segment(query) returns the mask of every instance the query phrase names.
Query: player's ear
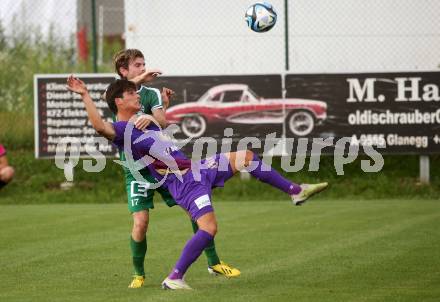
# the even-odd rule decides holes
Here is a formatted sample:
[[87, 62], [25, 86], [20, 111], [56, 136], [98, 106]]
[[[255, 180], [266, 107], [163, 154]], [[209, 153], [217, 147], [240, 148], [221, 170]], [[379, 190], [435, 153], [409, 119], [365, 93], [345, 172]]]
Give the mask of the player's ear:
[[124, 67], [120, 67], [119, 69], [119, 73], [121, 74], [123, 78], [126, 78], [129, 72], [128, 69]]

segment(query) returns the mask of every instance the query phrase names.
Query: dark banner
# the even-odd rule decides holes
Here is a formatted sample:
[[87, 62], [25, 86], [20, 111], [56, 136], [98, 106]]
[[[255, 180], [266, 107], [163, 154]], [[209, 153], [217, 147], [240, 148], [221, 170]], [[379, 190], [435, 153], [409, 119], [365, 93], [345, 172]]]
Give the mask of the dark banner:
[[351, 144], [375, 146], [382, 146], [381, 153], [431, 153], [440, 152], [440, 96], [439, 92], [440, 78], [440, 72], [401, 72], [397, 73], [368, 73], [346, 74], [287, 74], [285, 83], [287, 92], [286, 97], [310, 99], [324, 102], [327, 106], [327, 114], [320, 127], [315, 128], [311, 134], [315, 137], [351, 137]]
[[[283, 136], [294, 140], [294, 151], [300, 139], [320, 139], [335, 138], [330, 145], [334, 146], [341, 137], [348, 137], [350, 145], [371, 146], [382, 153], [440, 153], [440, 97], [439, 92], [440, 72], [403, 72], [397, 73], [319, 74], [288, 74], [285, 79], [286, 95], [282, 98], [282, 75], [187, 76], [160, 77], [150, 85], [156, 88], [168, 87], [174, 90], [176, 94], [166, 112], [167, 121], [178, 125], [177, 139], [191, 138], [193, 142], [200, 137], [210, 137], [219, 141], [225, 138], [231, 139], [233, 147], [244, 137], [257, 137], [261, 142], [260, 152], [262, 152], [268, 135], [271, 141], [279, 142]], [[116, 150], [108, 142], [96, 143], [98, 135], [87, 120], [87, 115], [80, 97], [68, 91], [65, 86], [66, 75], [39, 75], [35, 77], [36, 157], [54, 157], [59, 141], [65, 137], [78, 139], [81, 144], [80, 155], [87, 156], [87, 142], [93, 142], [91, 148], [106, 155], [114, 155]], [[111, 114], [105, 102], [98, 98], [114, 78], [114, 75], [77, 75], [85, 81], [100, 112], [110, 122]], [[334, 147], [323, 148], [324, 153], [334, 152]], [[308, 144], [306, 152], [310, 152], [313, 144]], [[190, 152], [191, 143], [184, 149]], [[221, 151], [219, 143], [217, 152]], [[233, 129], [226, 132], [226, 128]], [[273, 154], [283, 153], [278, 151]]]
[[[54, 75], [35, 75], [34, 80], [35, 124], [35, 153], [37, 158], [50, 158], [56, 156], [57, 146], [65, 146], [63, 152], [70, 152], [73, 148], [77, 148], [81, 156], [88, 156], [94, 153], [99, 152], [107, 156], [116, 154], [116, 149], [110, 144], [104, 140], [97, 141], [99, 136], [88, 121], [86, 111], [80, 96], [67, 90], [66, 85], [66, 80], [69, 75], [58, 74]], [[106, 102], [100, 99], [101, 94], [105, 91], [106, 87], [115, 79], [115, 75], [85, 74], [76, 75], [85, 82], [89, 90], [90, 94], [102, 116], [108, 121], [112, 122], [111, 114]]]

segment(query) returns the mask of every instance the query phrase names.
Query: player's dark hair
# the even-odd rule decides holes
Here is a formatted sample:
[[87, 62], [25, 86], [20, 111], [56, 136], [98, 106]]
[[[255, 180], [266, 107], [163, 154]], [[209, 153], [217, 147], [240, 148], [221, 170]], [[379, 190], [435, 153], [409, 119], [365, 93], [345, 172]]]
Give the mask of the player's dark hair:
[[144, 58], [143, 54], [140, 50], [136, 49], [125, 49], [127, 50], [122, 50], [115, 54], [114, 59], [114, 64], [115, 70], [121, 78], [123, 77], [119, 69], [122, 67], [126, 69], [128, 69], [129, 63], [133, 61], [137, 58]]
[[136, 91], [136, 86], [134, 82], [129, 81], [125, 79], [119, 79], [109, 85], [106, 91], [105, 96], [106, 101], [111, 111], [116, 115], [118, 111], [115, 101], [116, 98], [122, 98], [124, 92], [131, 91], [133, 90]]

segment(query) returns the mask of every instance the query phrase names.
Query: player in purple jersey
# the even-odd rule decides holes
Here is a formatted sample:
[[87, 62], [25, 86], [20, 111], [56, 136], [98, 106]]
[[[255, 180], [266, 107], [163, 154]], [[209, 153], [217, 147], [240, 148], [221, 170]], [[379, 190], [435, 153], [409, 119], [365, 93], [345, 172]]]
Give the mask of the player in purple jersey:
[[[328, 183], [298, 185], [284, 178], [275, 170], [261, 161], [252, 151], [246, 150], [222, 154], [200, 161], [192, 162], [181, 152], [159, 131], [152, 126], [144, 132], [134, 128], [133, 118], [139, 109], [139, 96], [133, 83], [126, 80], [118, 80], [109, 86], [106, 95], [106, 99], [110, 108], [118, 117], [118, 122], [112, 124], [104, 122], [100, 117], [91, 99], [83, 99], [92, 124], [99, 127], [100, 133], [111, 141], [126, 153], [132, 155], [132, 160], [142, 161], [163, 186], [168, 189], [178, 205], [184, 209], [198, 225], [199, 229], [186, 244], [177, 263], [168, 277], [162, 283], [163, 288], [170, 289], [191, 289], [182, 278], [189, 267], [200, 255], [205, 247], [211, 243], [217, 233], [217, 222], [211, 202], [211, 192], [213, 188], [220, 187], [237, 172], [243, 170], [248, 170], [252, 176], [290, 195], [294, 204], [299, 205], [303, 203], [310, 197], [326, 188]], [[71, 90], [81, 94], [85, 86], [69, 84]], [[69, 81], [78, 81], [71, 77]]]

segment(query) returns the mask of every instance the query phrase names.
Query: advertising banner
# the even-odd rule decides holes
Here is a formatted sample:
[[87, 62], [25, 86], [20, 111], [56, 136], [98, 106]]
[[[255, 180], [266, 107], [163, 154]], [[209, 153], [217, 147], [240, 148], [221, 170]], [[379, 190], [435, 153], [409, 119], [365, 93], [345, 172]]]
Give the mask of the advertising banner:
[[[35, 134], [35, 154], [36, 158], [52, 158], [56, 156], [57, 147], [65, 150], [58, 150], [60, 153], [79, 152], [79, 156], [88, 156], [99, 152], [106, 156], [114, 156], [116, 153], [116, 149], [104, 139], [99, 136], [88, 121], [86, 111], [80, 96], [67, 90], [66, 85], [67, 74], [38, 74], [34, 76]], [[79, 74], [78, 77], [86, 83], [91, 96], [104, 119], [111, 122], [111, 113], [105, 101], [100, 99], [101, 96], [107, 87], [116, 77], [112, 74]]]
[[[371, 147], [382, 153], [405, 153], [424, 154], [440, 152], [440, 72], [401, 72], [395, 73], [311, 74], [287, 74], [284, 79], [285, 95], [283, 99], [283, 80], [281, 74], [256, 75], [182, 76], [160, 77], [151, 84], [154, 88], [168, 87], [176, 92], [166, 112], [168, 123], [178, 125], [174, 138], [192, 141], [183, 148], [189, 153], [195, 141], [204, 136], [218, 142], [218, 153], [225, 138], [231, 143], [233, 151], [243, 138], [254, 138], [261, 143], [249, 147], [264, 153], [283, 142], [282, 150], [272, 154], [285, 154], [284, 149], [288, 145], [296, 150], [300, 141], [306, 140], [302, 153], [310, 153], [314, 145], [322, 145], [322, 153], [333, 153], [337, 141], [344, 137], [343, 146], [359, 146], [359, 152], [365, 151], [365, 147]], [[55, 157], [58, 143], [74, 139], [80, 156], [88, 156], [92, 152], [99, 152], [106, 156], [114, 156], [117, 152], [112, 145], [98, 135], [87, 120], [87, 114], [80, 97], [68, 91], [65, 86], [67, 75], [35, 75], [35, 126], [36, 158]], [[111, 121], [111, 114], [105, 101], [99, 98], [108, 86], [116, 77], [112, 74], [81, 74], [77, 76], [85, 81], [101, 114], [107, 121]], [[73, 145], [67, 143], [64, 152], [70, 152]], [[268, 141], [273, 146], [266, 149]]]
[[350, 137], [352, 145], [380, 147], [379, 152], [384, 153], [414, 153], [419, 154], [440, 152], [440, 96], [439, 92], [440, 78], [440, 72], [401, 72], [397, 73], [367, 73], [345, 74], [288, 74], [285, 79], [286, 93], [287, 99], [292, 97], [319, 100], [327, 104], [327, 115], [320, 128], [311, 134], [315, 137]]

